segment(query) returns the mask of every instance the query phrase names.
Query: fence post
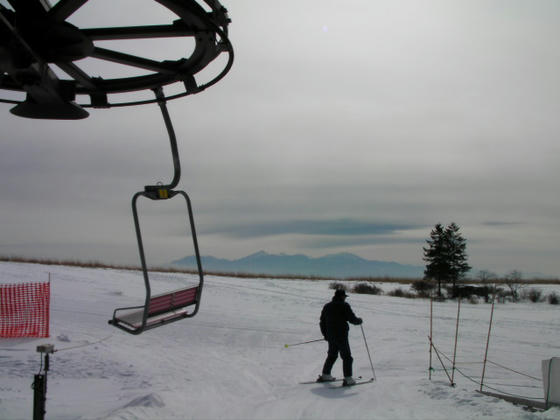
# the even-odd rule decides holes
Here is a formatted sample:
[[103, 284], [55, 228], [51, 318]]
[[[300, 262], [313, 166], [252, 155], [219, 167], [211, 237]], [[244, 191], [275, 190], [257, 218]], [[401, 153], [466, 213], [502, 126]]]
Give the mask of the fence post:
[[460, 309], [461, 299], [459, 296], [458, 300], [458, 304], [457, 317], [456, 325], [455, 340], [453, 358], [452, 370], [451, 381], [451, 386], [455, 386], [454, 379], [454, 375], [456, 363], [456, 355], [457, 349], [458, 335], [459, 325]]
[[429, 380], [431, 380], [432, 372], [433, 369], [432, 364], [432, 357], [433, 357], [432, 353], [433, 327], [433, 297], [431, 297], [430, 300], [430, 326], [429, 345], [430, 343], [429, 352]]
[[489, 348], [489, 342], [490, 338], [493, 319], [493, 315], [495, 302], [495, 299], [493, 299], [491, 309], [490, 319], [489, 324], [487, 340], [484, 359], [483, 366], [482, 376], [481, 377], [480, 390], [482, 393], [483, 387], [483, 385], [485, 374], [487, 359], [488, 352]]

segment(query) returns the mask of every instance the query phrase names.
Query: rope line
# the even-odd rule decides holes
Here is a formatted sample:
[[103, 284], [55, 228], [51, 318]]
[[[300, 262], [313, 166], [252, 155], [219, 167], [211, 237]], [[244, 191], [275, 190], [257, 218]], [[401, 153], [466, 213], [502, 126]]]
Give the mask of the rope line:
[[516, 387], [526, 388], [537, 389], [541, 389], [541, 387], [533, 385], [525, 385], [515, 384], [497, 383], [492, 383], [491, 385], [499, 386]]
[[[54, 350], [55, 353], [61, 351], [71, 350], [74, 349], [88, 346], [97, 344], [107, 340], [113, 336], [113, 334], [110, 334], [110, 335], [91, 343], [89, 342], [82, 344], [78, 345]], [[36, 352], [36, 350], [30, 349], [22, 349], [4, 348], [0, 348], [1, 351], [7, 351], [28, 352]]]
[[[486, 384], [482, 384], [486, 388], [511, 397], [527, 399], [538, 400], [546, 400], [542, 397], [534, 397], [524, 396], [506, 392], [502, 390]], [[455, 367], [454, 369], [462, 376], [475, 384], [480, 385], [480, 381], [475, 380], [474, 378], [466, 374], [459, 368]], [[515, 387], [534, 388], [538, 389], [540, 387], [532, 386], [517, 385], [499, 384], [493, 384], [491, 385]], [[447, 370], [444, 365], [440, 357], [440, 361], [444, 369], [437, 369], [438, 370], [444, 370], [450, 380]], [[438, 358], [440, 353], [436, 346], [431, 342], [434, 349]], [[451, 361], [445, 354], [441, 353], [448, 361]], [[528, 375], [523, 375], [529, 377], [533, 379], [537, 379]], [[511, 369], [507, 369], [516, 373], [520, 373], [515, 371]]]
[[514, 394], [506, 392], [502, 390], [492, 387], [486, 385], [482, 385], [487, 388], [498, 392], [504, 395], [505, 395], [517, 398], [537, 400], [546, 400], [542, 397], [531, 397], [519, 395]]
[[65, 351], [67, 350], [71, 350], [97, 344], [107, 340], [113, 336], [113, 334], [110, 334], [110, 335], [103, 338], [97, 341], [90, 343], [89, 342], [84, 344], [73, 346], [55, 350], [55, 352]]
[[[455, 365], [460, 364], [462, 365], [467, 364], [481, 364], [484, 362], [457, 362], [456, 360]], [[440, 350], [440, 352], [448, 361], [452, 363], [453, 362], [451, 358], [446, 355], [442, 352]]]
[[[544, 398], [542, 397], [532, 397], [519, 395], [506, 392], [500, 389], [489, 386], [485, 384], [483, 386], [487, 388], [498, 392], [502, 394], [517, 398], [529, 399], [536, 400], [544, 400]], [[466, 378], [475, 383], [478, 385], [480, 383], [462, 372], [460, 369], [456, 368], [457, 372], [459, 373]], [[509, 386], [513, 386], [515, 385], [499, 384], [492, 384], [495, 385]], [[516, 385], [519, 387], [523, 387], [523, 385]], [[539, 388], [537, 387], [526, 387], [529, 388]]]
[[431, 337], [429, 339], [432, 346], [436, 354], [436, 355], [440, 362], [451, 384], [452, 386], [453, 384], [453, 382], [441, 358], [438, 350], [435, 345], [434, 345], [432, 340]]
[[499, 364], [490, 360], [487, 360], [487, 362], [507, 370], [514, 372], [523, 376], [525, 376], [534, 380], [540, 381], [543, 379], [541, 378], [537, 378], [533, 376], [523, 373], [507, 367]]
[[467, 375], [460, 370], [461, 369], [455, 368], [456, 371], [464, 377], [468, 379], [479, 386], [480, 382]]
[[[449, 357], [444, 353], [439, 350], [437, 350], [442, 356], [450, 362], [452, 362], [451, 358]], [[432, 344], [434, 348], [435, 350], [436, 348], [435, 344]]]
[[[523, 399], [531, 401], [544, 400], [548, 407], [548, 395], [545, 397], [529, 397], [504, 391], [494, 386], [507, 387], [515, 387], [531, 389], [539, 389], [540, 387], [532, 385], [506, 384], [504, 383], [491, 383], [490, 386], [484, 383], [484, 372], [487, 362], [503, 369], [525, 377], [540, 382], [542, 379], [502, 365], [487, 359], [488, 349], [488, 344], [490, 336], [490, 329], [492, 325], [492, 316], [494, 308], [494, 304], [492, 304], [492, 311], [490, 319], [490, 327], [488, 333], [488, 339], [486, 349], [486, 353], [483, 364], [484, 368], [481, 376], [476, 376], [480, 381], [475, 380], [474, 377], [467, 375], [457, 367], [456, 357], [454, 352], [453, 360], [443, 353], [441, 353], [445, 359], [453, 364], [453, 372], [456, 370], [460, 375], [480, 386], [481, 393], [484, 388], [500, 393], [503, 397], [507, 396], [519, 399]], [[437, 370], [444, 370], [449, 379], [449, 375], [438, 350], [434, 344], [431, 337], [432, 331], [432, 314], [430, 311], [430, 336], [428, 337], [430, 342], [430, 380], [431, 378], [431, 371], [434, 370], [431, 365], [431, 350], [433, 348], [443, 368]], [[507, 380], [510, 378], [490, 378], [496, 380]], [[462, 365], [471, 364], [481, 364], [479, 363], [471, 363], [463, 362]], [[459, 322], [459, 314], [457, 314], [457, 326]], [[450, 377], [451, 385], [454, 386], [453, 380]], [[460, 300], [458, 304], [460, 305]]]

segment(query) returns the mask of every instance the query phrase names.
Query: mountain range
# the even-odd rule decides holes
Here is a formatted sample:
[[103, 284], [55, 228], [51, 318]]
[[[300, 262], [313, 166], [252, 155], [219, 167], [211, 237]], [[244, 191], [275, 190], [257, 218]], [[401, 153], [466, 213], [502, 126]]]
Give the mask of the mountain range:
[[[293, 255], [281, 254], [271, 254], [261, 251], [242, 258], [232, 260], [218, 258], [211, 256], [202, 256], [201, 261], [204, 270], [208, 272], [222, 272], [279, 275], [291, 275], [314, 276], [338, 278], [357, 277], [383, 277], [406, 278], [422, 278], [424, 269], [422, 266], [407, 265], [391, 262], [368, 260], [350, 253], [338, 253], [315, 258], [300, 254]], [[196, 260], [194, 256], [188, 256], [170, 263], [173, 265], [188, 268], [196, 268]]]

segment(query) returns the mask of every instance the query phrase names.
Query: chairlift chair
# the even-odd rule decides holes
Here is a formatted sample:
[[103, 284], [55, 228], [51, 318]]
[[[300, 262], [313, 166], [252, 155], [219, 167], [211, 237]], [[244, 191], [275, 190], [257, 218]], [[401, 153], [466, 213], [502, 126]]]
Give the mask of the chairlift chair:
[[[192, 317], [198, 312], [200, 304], [204, 279], [194, 223], [192, 207], [189, 196], [183, 191], [177, 191], [162, 186], [156, 191], [141, 191], [135, 194], [132, 200], [133, 214], [146, 293], [143, 305], [130, 307], [123, 307], [115, 309], [112, 318], [109, 323], [127, 332], [134, 334], [139, 334], [143, 331], [185, 318]], [[137, 208], [137, 199], [142, 196], [152, 200], [167, 200], [177, 195], [183, 196], [187, 205], [188, 217], [197, 264], [198, 282], [196, 286], [187, 287], [152, 296], [149, 272], [147, 267], [138, 215]]]
[[[137, 192], [132, 198], [132, 206], [135, 228], [146, 291], [144, 304], [140, 306], [118, 308], [114, 310], [113, 317], [109, 323], [127, 332], [134, 334], [139, 334], [145, 330], [153, 328], [188, 317], [194, 316], [198, 311], [203, 283], [203, 274], [190, 197], [183, 191], [174, 189], [179, 182], [181, 170], [177, 143], [170, 117], [166, 105], [165, 99], [161, 88], [156, 88], [154, 92], [161, 110], [169, 136], [173, 160], [174, 174], [172, 181], [167, 185], [158, 184], [145, 186], [144, 191]], [[175, 290], [154, 296], [151, 295], [151, 288], [137, 208], [137, 200], [142, 196], [152, 200], [169, 200], [177, 195], [181, 195], [185, 200], [187, 206], [188, 218], [195, 253], [199, 281], [197, 286]], [[189, 312], [191, 305], [195, 308]]]

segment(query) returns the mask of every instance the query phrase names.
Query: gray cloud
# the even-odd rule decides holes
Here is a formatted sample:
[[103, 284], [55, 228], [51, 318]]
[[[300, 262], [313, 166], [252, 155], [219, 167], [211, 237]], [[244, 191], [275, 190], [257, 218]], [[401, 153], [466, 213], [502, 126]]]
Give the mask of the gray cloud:
[[417, 245], [420, 252], [421, 247], [425, 245], [425, 240], [413, 237], [402, 237], [386, 236], [382, 236], [352, 237], [332, 237], [324, 239], [313, 238], [301, 240], [302, 246], [318, 249], [353, 247], [371, 245], [396, 245], [409, 244]]
[[243, 225], [223, 225], [212, 228], [208, 228], [201, 232], [204, 234], [214, 234], [218, 233], [236, 238], [247, 238], [290, 234], [313, 235], [346, 236], [383, 235], [388, 235], [400, 230], [416, 228], [419, 226], [400, 224], [385, 224], [368, 222], [348, 219], [340, 219], [338, 220], [292, 220], [263, 222], [256, 222]]
[[[421, 265], [421, 243], [435, 223], [458, 222], [468, 240], [471, 265], [504, 273], [512, 269], [558, 275], [557, 258], [549, 253], [560, 242], [560, 202], [557, 191], [560, 123], [560, 60], [558, 53], [560, 2], [476, 1], [459, 3], [435, 0], [402, 2], [353, 0], [345, 2], [294, 1], [260, 2], [241, 0], [225, 4], [232, 19], [230, 33], [237, 57], [231, 72], [221, 82], [200, 94], [168, 103], [179, 143], [183, 171], [181, 185], [192, 197], [202, 253], [233, 259], [261, 249], [276, 252], [315, 254], [326, 249]], [[11, 116], [8, 105], [0, 104], [0, 253], [65, 257], [138, 261], [130, 205], [131, 196], [148, 184], [171, 179], [169, 142], [157, 105], [92, 111], [89, 119], [77, 122], [30, 121]], [[180, 245], [185, 222], [184, 206], [171, 202], [142, 202], [140, 211], [151, 258], [163, 263], [189, 250], [188, 238]], [[107, 15], [98, 2], [89, 2], [73, 22], [82, 28], [95, 19], [108, 25], [164, 23], [165, 8], [151, 9], [128, 1], [136, 13]]]
[[524, 223], [520, 222], [516, 222], [498, 221], [487, 221], [482, 223], [483, 225], [493, 227], [509, 227], [521, 225]]

